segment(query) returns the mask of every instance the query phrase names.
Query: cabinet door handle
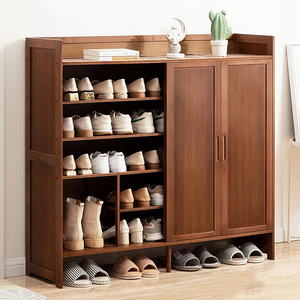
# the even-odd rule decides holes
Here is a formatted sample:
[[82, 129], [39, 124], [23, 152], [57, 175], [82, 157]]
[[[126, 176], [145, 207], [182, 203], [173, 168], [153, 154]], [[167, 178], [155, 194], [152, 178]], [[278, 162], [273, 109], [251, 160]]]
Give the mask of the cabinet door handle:
[[220, 161], [219, 160], [219, 136], [216, 136], [215, 151], [216, 162]]
[[223, 161], [226, 161], [227, 157], [227, 139], [226, 135], [223, 135]]

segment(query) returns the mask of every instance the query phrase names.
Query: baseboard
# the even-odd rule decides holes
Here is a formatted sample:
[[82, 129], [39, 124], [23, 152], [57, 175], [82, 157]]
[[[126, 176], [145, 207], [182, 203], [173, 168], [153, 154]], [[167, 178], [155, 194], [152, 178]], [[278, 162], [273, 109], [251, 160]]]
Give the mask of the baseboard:
[[11, 277], [25, 275], [25, 258], [18, 258], [20, 259], [15, 259], [5, 260], [4, 265], [4, 276], [7, 277]]
[[[275, 241], [276, 243], [285, 242], [287, 241], [287, 228], [285, 227], [276, 227], [275, 232]], [[291, 237], [298, 237], [296, 238], [291, 238], [291, 240], [300, 240], [300, 227], [298, 227], [294, 226], [296, 227], [291, 228]]]

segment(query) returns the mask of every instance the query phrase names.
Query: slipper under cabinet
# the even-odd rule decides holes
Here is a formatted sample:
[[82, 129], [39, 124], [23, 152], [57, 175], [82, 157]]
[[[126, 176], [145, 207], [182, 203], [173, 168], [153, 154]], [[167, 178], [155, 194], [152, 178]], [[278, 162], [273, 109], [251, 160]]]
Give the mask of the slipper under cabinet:
[[[229, 40], [229, 55], [225, 58], [217, 58], [210, 55], [209, 35], [188, 35], [182, 45], [182, 51], [187, 54], [185, 59], [175, 60], [165, 58], [170, 43], [162, 36], [31, 38], [26, 39], [26, 253], [26, 273], [40, 276], [55, 282], [57, 287], [62, 287], [63, 260], [81, 258], [85, 256], [144, 249], [148, 249], [150, 257], [152, 248], [165, 248], [167, 259], [167, 271], [171, 270], [172, 246], [232, 238], [238, 245], [245, 241], [251, 241], [257, 244], [270, 258], [274, 260], [274, 166], [273, 51], [274, 37], [234, 34]], [[63, 231], [64, 199], [70, 197], [83, 201], [89, 195], [99, 198], [111, 191], [117, 193], [114, 207], [104, 204], [101, 213], [101, 224], [108, 227], [116, 225], [116, 239], [105, 241], [103, 248], [86, 248], [74, 252], [63, 248]], [[142, 108], [149, 110], [156, 108], [164, 108], [164, 133], [134, 134], [63, 138], [63, 117], [84, 116], [94, 111], [109, 114], [112, 110], [130, 114]], [[85, 153], [119, 151], [129, 155], [138, 151], [149, 151], [162, 147], [164, 160], [158, 169], [117, 173], [63, 176], [62, 162], [65, 156], [72, 155], [76, 158]], [[107, 79], [117, 80], [123, 77], [127, 84], [141, 77], [147, 80], [158, 77], [162, 88], [161, 96], [157, 97], [71, 101], [63, 101], [62, 81], [71, 77], [103, 81]], [[120, 224], [121, 219], [131, 220], [152, 215], [163, 219], [164, 240], [139, 244], [120, 245]], [[148, 183], [164, 184], [164, 205], [121, 209], [120, 204], [120, 192], [128, 188], [137, 189]], [[141, 57], [137, 60], [103, 62], [82, 60], [84, 48], [117, 48], [139, 49]]]

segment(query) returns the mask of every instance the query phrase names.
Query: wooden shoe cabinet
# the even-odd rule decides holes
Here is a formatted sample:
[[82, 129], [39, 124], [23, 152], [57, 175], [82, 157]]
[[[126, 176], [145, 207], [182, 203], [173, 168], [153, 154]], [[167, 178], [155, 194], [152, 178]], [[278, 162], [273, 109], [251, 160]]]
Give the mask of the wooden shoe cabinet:
[[[262, 36], [234, 34], [229, 40], [229, 55], [224, 58], [211, 57], [210, 52], [210, 35], [188, 35], [182, 45], [182, 52], [187, 54], [185, 59], [175, 60], [165, 58], [170, 42], [163, 36], [80, 37], [46, 38], [26, 38], [26, 251], [26, 275], [35, 274], [55, 282], [57, 287], [62, 287], [64, 259], [117, 252], [165, 247], [167, 258], [167, 271], [171, 271], [171, 260], [172, 246], [232, 238], [236, 246], [247, 240], [256, 243], [270, 258], [274, 260], [274, 120], [273, 89], [274, 37]], [[101, 225], [117, 225], [115, 243], [105, 243], [105, 247], [98, 249], [86, 248], [81, 251], [69, 251], [63, 249], [63, 198], [73, 197], [82, 201], [89, 195], [99, 197], [112, 190], [116, 190], [117, 200], [114, 208], [104, 206], [101, 216]], [[162, 133], [63, 138], [62, 117], [91, 114], [95, 110], [106, 114], [112, 110], [130, 113], [141, 108], [149, 109], [163, 107], [165, 115], [165, 132]], [[162, 145], [164, 150], [164, 163], [161, 169], [103, 174], [63, 176], [62, 160], [64, 156], [72, 154], [76, 157], [84, 153], [101, 152], [116, 150], [129, 154], [156, 149]], [[92, 80], [118, 79], [123, 78], [129, 83], [142, 76], [146, 81], [158, 76], [163, 90], [160, 97], [78, 101], [74, 102], [63, 101], [62, 81], [71, 77], [82, 78], [87, 76]], [[164, 241], [120, 246], [119, 222], [123, 219], [129, 221], [135, 218], [152, 215], [164, 218]], [[120, 209], [119, 192], [127, 188], [137, 189], [150, 182], [164, 184], [165, 206], [127, 209]], [[101, 62], [83, 60], [83, 48], [126, 48], [140, 50], [140, 60]]]

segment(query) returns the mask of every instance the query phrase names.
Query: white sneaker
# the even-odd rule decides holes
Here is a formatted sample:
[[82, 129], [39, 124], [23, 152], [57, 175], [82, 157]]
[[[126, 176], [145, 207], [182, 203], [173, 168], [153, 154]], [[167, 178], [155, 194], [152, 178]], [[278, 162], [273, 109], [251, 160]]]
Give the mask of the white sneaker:
[[154, 133], [155, 131], [153, 123], [153, 119], [152, 114], [151, 112], [146, 112], [146, 111], [142, 109], [137, 112], [134, 112], [132, 115], [132, 121], [131, 119], [133, 131], [137, 133]]
[[109, 165], [110, 171], [111, 173], [126, 172], [127, 170], [125, 162], [124, 154], [122, 152], [111, 151], [108, 155], [109, 161]]
[[74, 138], [75, 134], [73, 121], [72, 117], [65, 117], [67, 118], [63, 118], [63, 138]]
[[164, 133], [164, 111], [161, 109], [153, 109], [152, 111], [154, 124], [156, 132]]
[[108, 156], [106, 153], [102, 153], [98, 151], [94, 153], [92, 153], [91, 152], [90, 157], [92, 168], [93, 174], [104, 174], [109, 173], [109, 165]]
[[150, 199], [150, 204], [153, 206], [160, 206], [164, 204], [164, 194], [163, 185], [150, 184], [146, 184], [146, 186], [150, 195], [151, 201]]
[[81, 117], [77, 115], [76, 115], [72, 117], [75, 130], [76, 136], [81, 137], [92, 137], [93, 135], [92, 123], [91, 122], [90, 116]]
[[112, 130], [111, 119], [110, 115], [107, 115], [94, 111], [91, 118], [91, 121], [94, 135], [100, 136], [101, 135], [110, 135], [112, 134]]
[[132, 134], [133, 132], [133, 131], [131, 123], [131, 119], [129, 115], [127, 114], [123, 114], [119, 112], [112, 111], [110, 114], [113, 132], [115, 134]]

